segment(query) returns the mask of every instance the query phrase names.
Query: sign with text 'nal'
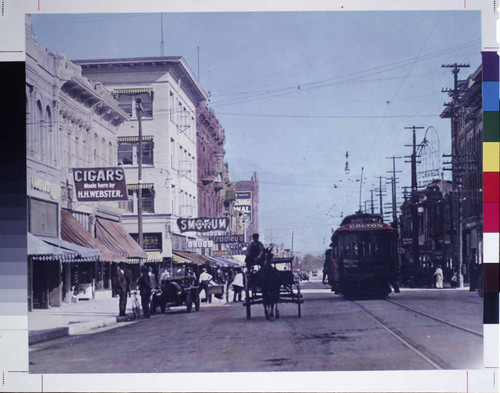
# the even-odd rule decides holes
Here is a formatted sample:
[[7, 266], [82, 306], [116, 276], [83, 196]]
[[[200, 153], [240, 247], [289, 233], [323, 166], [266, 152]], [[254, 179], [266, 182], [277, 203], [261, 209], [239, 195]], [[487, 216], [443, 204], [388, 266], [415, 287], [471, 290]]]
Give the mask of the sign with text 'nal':
[[128, 201], [128, 196], [124, 169], [119, 167], [112, 167], [108, 168], [72, 168], [76, 194], [76, 199], [81, 202], [90, 202], [94, 201], [98, 202], [109, 201]]

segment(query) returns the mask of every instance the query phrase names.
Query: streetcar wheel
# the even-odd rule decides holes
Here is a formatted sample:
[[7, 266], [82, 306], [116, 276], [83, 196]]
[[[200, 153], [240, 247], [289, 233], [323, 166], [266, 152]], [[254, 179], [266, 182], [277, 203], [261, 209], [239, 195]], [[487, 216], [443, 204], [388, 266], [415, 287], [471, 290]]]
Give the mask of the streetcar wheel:
[[190, 313], [192, 309], [192, 304], [191, 293], [189, 290], [186, 295], [186, 308], [188, 313]]

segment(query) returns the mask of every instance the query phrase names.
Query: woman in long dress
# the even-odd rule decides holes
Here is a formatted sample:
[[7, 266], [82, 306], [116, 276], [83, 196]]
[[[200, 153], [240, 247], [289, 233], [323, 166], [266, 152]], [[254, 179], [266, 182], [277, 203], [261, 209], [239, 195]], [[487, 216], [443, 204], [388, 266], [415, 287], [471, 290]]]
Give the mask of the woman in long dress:
[[443, 283], [444, 279], [443, 270], [442, 270], [440, 265], [438, 265], [433, 275], [435, 278], [435, 287], [438, 288], [443, 288]]

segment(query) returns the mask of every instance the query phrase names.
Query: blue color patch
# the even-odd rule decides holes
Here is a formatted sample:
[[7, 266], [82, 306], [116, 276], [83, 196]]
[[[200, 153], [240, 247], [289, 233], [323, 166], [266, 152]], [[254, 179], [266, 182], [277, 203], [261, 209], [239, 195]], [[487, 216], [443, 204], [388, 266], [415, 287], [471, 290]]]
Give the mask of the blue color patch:
[[483, 93], [483, 111], [490, 112], [499, 112], [499, 103], [500, 95], [499, 88], [500, 90], [500, 85], [498, 81], [494, 82], [490, 81], [488, 82], [483, 82], [482, 86], [483, 88], [482, 95]]

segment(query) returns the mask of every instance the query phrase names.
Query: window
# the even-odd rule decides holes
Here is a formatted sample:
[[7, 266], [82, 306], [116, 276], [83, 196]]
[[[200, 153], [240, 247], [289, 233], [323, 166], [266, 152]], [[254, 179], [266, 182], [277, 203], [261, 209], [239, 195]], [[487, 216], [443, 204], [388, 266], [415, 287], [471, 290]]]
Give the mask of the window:
[[[137, 165], [138, 163], [139, 148], [138, 137], [118, 137], [118, 165]], [[154, 165], [154, 145], [152, 136], [142, 136], [142, 165]]]
[[[141, 188], [142, 208], [142, 213], [154, 213], [154, 202], [155, 194], [154, 187], [152, 183], [143, 183]], [[130, 213], [134, 213], [137, 208], [138, 194], [138, 184], [127, 184], [129, 200], [128, 201], [119, 203], [120, 208]]]
[[128, 89], [115, 89], [113, 92], [114, 96], [118, 103], [121, 109], [127, 113], [130, 117], [136, 117], [136, 100], [139, 99], [141, 100], [143, 109], [142, 116], [145, 117], [153, 117], [153, 99], [154, 97], [153, 90], [149, 88], [132, 88]]
[[132, 165], [133, 163], [133, 151], [134, 143], [126, 142], [120, 142], [119, 140], [118, 149], [118, 164], [121, 165]]

